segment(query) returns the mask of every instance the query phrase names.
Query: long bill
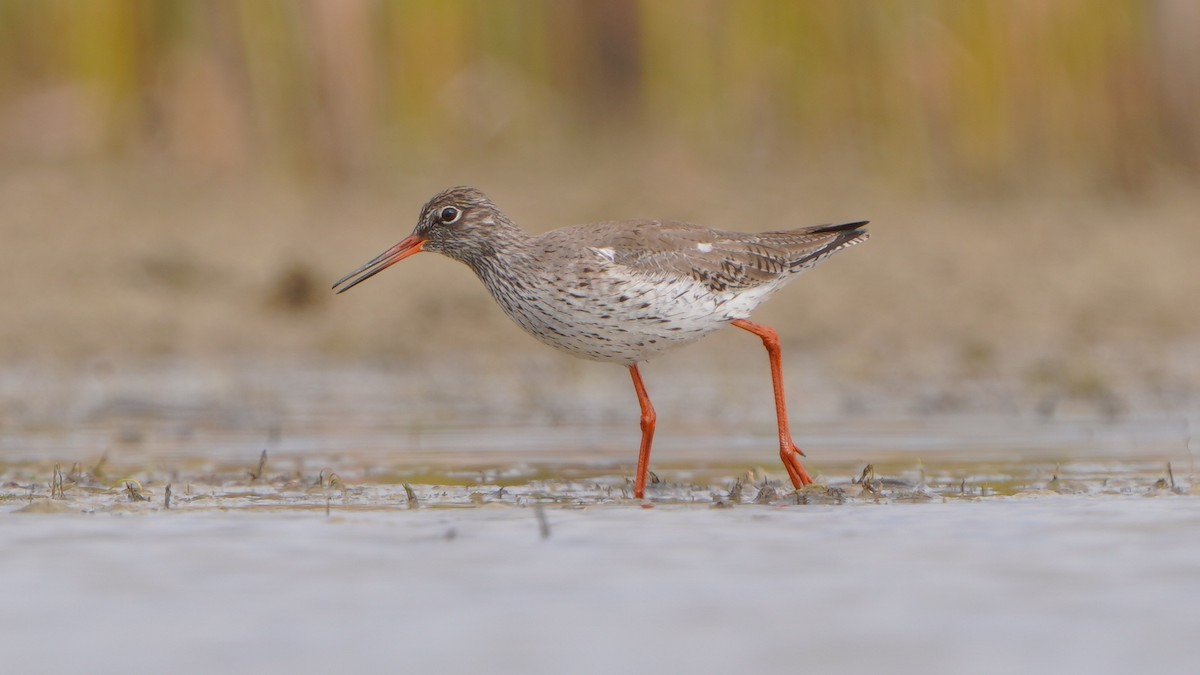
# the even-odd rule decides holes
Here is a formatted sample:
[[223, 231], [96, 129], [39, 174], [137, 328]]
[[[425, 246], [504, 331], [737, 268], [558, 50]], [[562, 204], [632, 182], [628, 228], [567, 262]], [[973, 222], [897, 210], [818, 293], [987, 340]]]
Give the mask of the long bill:
[[427, 240], [415, 234], [413, 234], [359, 268], [337, 281], [332, 287], [339, 294], [368, 279], [394, 264], [421, 251]]

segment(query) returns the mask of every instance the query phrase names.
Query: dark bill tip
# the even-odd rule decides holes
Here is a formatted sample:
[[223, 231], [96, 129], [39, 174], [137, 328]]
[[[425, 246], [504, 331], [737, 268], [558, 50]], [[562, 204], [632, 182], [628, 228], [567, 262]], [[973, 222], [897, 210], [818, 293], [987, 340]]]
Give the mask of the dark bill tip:
[[396, 245], [337, 281], [331, 287], [339, 294], [344, 292], [377, 274], [392, 265], [404, 259], [421, 251], [426, 240], [416, 235], [411, 235]]

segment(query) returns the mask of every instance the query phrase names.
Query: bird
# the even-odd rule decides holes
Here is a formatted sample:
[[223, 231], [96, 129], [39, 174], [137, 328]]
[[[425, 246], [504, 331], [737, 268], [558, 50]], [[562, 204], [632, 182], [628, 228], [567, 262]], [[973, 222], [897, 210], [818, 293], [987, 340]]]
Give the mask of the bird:
[[754, 309], [803, 272], [837, 252], [869, 239], [865, 221], [753, 233], [720, 230], [672, 220], [624, 220], [566, 226], [540, 234], [526, 233], [483, 193], [473, 187], [459, 186], [443, 190], [423, 205], [413, 233], [332, 285], [341, 294], [404, 259], [421, 252], [436, 252], [467, 265], [477, 276], [506, 315], [534, 338], [576, 357], [627, 366], [639, 402], [641, 438], [634, 484], [634, 497], [643, 500], [657, 418], [638, 366], [661, 353], [696, 341], [730, 324], [758, 336], [768, 353], [778, 428], [780, 458], [795, 489], [814, 483], [799, 458], [804, 454], [793, 440], [787, 418], [780, 341], [775, 329], [748, 320]]

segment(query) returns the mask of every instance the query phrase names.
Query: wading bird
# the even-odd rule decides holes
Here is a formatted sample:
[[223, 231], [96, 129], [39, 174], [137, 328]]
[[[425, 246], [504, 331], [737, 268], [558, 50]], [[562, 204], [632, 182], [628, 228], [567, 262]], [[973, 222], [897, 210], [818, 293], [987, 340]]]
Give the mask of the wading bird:
[[542, 342], [581, 358], [624, 365], [629, 369], [641, 408], [641, 439], [634, 494], [643, 499], [656, 418], [637, 365], [669, 349], [692, 343], [729, 324], [756, 334], [762, 341], [770, 359], [782, 462], [795, 488], [813, 483], [799, 459], [803, 452], [794, 444], [787, 419], [779, 339], [774, 329], [748, 321], [751, 312], [776, 291], [835, 252], [866, 240], [865, 221], [753, 234], [723, 231], [675, 221], [632, 220], [568, 226], [539, 235], [530, 235], [518, 227], [481, 192], [466, 186], [442, 191], [425, 204], [412, 234], [333, 285], [340, 294], [405, 258], [422, 251], [437, 252], [469, 265], [510, 319]]

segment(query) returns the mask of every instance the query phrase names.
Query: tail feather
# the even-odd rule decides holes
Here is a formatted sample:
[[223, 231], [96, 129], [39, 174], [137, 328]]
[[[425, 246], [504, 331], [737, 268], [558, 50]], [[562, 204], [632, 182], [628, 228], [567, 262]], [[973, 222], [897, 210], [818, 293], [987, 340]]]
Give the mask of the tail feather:
[[[807, 240], [808, 246], [798, 247], [799, 256], [788, 260], [787, 268], [796, 271], [809, 268], [836, 252], [864, 241], [869, 238], [869, 232], [861, 228], [870, 221], [858, 221], [849, 223], [818, 226], [791, 232]], [[813, 247], [813, 238], [825, 240]], [[820, 235], [832, 235], [824, 238]]]
[[855, 222], [832, 225], [823, 225], [810, 228], [806, 230], [806, 233], [813, 234], [817, 234], [839, 232], [851, 231], [859, 229], [868, 224], [871, 221], [865, 220]]

